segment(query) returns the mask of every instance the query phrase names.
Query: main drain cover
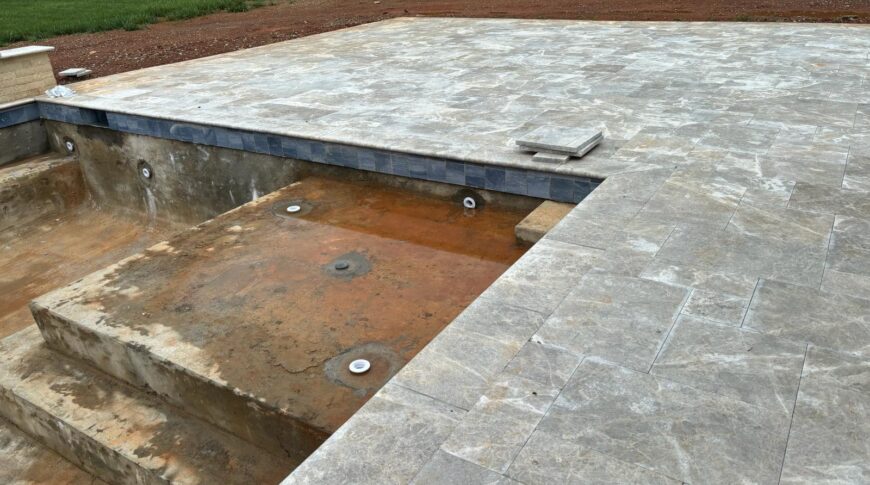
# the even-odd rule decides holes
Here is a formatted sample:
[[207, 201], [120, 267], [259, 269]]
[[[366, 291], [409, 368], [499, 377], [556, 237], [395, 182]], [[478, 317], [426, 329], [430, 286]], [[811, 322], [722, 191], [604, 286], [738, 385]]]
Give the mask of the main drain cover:
[[340, 256], [322, 267], [324, 272], [331, 276], [344, 279], [350, 279], [367, 274], [371, 269], [371, 264], [367, 257], [362, 253], [358, 252], [351, 252]]

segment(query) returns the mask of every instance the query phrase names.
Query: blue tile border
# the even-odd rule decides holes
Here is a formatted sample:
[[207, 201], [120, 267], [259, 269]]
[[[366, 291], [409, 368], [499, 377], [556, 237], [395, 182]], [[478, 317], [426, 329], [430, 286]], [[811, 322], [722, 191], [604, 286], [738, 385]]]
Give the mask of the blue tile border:
[[10, 107], [0, 110], [0, 129], [5, 128], [24, 123], [41, 119], [39, 109], [35, 102], [28, 103], [16, 106]]
[[37, 117], [71, 124], [96, 126], [124, 132], [199, 144], [247, 151], [393, 175], [572, 203], [578, 203], [600, 184], [601, 180], [518, 168], [513, 168], [422, 156], [271, 134], [122, 114], [43, 102], [31, 103], [38, 106]]

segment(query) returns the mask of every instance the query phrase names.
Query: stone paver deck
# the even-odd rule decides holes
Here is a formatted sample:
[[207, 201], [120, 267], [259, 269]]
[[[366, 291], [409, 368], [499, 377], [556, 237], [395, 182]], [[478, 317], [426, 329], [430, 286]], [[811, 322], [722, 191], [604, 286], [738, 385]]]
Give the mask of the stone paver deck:
[[448, 327], [284, 482], [295, 483], [858, 483], [870, 482], [870, 43], [870, 30], [865, 26], [690, 23], [613, 23], [508, 20], [400, 19], [285, 43], [77, 84], [81, 95], [59, 102], [102, 109], [212, 123], [511, 166], [532, 166], [531, 155], [515, 149], [514, 138], [544, 124], [600, 127], [607, 139], [585, 158], [552, 169], [607, 179]]

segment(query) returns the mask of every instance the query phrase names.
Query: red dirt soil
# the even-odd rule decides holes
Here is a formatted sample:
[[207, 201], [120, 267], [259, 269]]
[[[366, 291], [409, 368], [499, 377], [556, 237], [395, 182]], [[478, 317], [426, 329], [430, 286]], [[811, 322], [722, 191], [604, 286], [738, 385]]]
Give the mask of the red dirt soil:
[[85, 67], [93, 70], [93, 76], [101, 76], [257, 46], [399, 16], [436, 16], [537, 18], [610, 20], [765, 21], [870, 23], [870, 0], [554, 0], [550, 1], [514, 0], [300, 0], [288, 3], [280, 0], [277, 5], [259, 8], [243, 13], [220, 13], [188, 20], [158, 23], [137, 31], [116, 31], [55, 37], [38, 43], [57, 47], [51, 58], [56, 72], [71, 67]]

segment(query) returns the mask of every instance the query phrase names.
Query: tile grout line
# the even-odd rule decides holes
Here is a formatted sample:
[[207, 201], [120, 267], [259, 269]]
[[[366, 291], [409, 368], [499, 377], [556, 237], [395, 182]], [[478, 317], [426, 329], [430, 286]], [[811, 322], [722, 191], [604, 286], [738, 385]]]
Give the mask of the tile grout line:
[[655, 363], [659, 358], [670, 339], [672, 333], [680, 317], [685, 306], [693, 294], [694, 294], [695, 288], [690, 288], [680, 305], [670, 326], [667, 333], [658, 348], [656, 354], [645, 373], [650, 374]]
[[745, 310], [739, 326], [736, 328], [744, 328], [745, 324], [753, 302], [757, 295], [759, 288], [761, 284], [762, 278], [758, 278], [757, 280], [751, 296]]
[[787, 455], [788, 446], [790, 439], [790, 435], [793, 424], [795, 414], [801, 385], [803, 380], [803, 374], [808, 355], [809, 344], [806, 344], [804, 358], [799, 376], [799, 380], [796, 392], [795, 393], [795, 400], [791, 414], [788, 430], [786, 435], [786, 439], [780, 471], [778, 483], [782, 483], [782, 476]]
[[823, 261], [823, 265], [821, 274], [818, 286], [818, 291], [822, 291], [822, 287], [824, 283], [825, 272], [826, 273], [828, 269], [828, 259], [830, 255], [831, 250], [830, 249], [833, 242], [834, 236], [834, 232], [838, 215], [834, 214], [832, 220], [830, 232], [828, 236], [828, 240], [826, 246], [826, 252], [825, 257]]
[[560, 387], [559, 391], [547, 408], [541, 415], [534, 427], [522, 444], [511, 458], [502, 475], [508, 478], [513, 478], [508, 475], [509, 471], [522, 451], [527, 445], [532, 436], [538, 429], [541, 423], [549, 414], [558, 399], [562, 394], [570, 381], [576, 373], [580, 366], [587, 357], [583, 356], [572, 371], [571, 375], [566, 380], [564, 385]]

